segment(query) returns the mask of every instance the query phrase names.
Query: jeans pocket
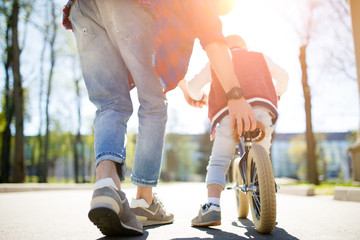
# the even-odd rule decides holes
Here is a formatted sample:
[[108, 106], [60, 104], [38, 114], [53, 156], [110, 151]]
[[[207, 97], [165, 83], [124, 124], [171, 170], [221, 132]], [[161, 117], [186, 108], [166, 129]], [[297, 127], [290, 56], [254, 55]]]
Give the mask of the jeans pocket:
[[95, 11], [87, 5], [92, 5], [93, 1], [90, 1], [85, 4], [80, 3], [80, 0], [76, 0], [72, 7], [70, 14], [70, 18], [76, 39], [77, 45], [79, 52], [85, 52], [88, 48], [91, 43], [95, 38], [95, 32], [93, 27], [94, 23], [94, 20], [87, 17]]

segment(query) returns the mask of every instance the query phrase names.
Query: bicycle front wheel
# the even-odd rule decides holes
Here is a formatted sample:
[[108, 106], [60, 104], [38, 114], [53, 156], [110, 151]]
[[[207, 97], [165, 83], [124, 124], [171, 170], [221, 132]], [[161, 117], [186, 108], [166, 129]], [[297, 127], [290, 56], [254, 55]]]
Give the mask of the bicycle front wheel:
[[254, 225], [257, 231], [261, 233], [270, 233], [274, 229], [276, 221], [276, 199], [275, 184], [271, 162], [269, 156], [263, 147], [258, 145], [254, 144], [251, 148], [249, 152], [247, 166], [248, 185], [250, 190], [248, 193], [249, 199], [253, 220]]
[[235, 182], [236, 186], [235, 191], [236, 202], [237, 208], [237, 213], [239, 218], [247, 218], [249, 210], [249, 202], [247, 197], [238, 187], [242, 186], [243, 182], [240, 171], [240, 157], [238, 157], [234, 159], [232, 167], [232, 177]]

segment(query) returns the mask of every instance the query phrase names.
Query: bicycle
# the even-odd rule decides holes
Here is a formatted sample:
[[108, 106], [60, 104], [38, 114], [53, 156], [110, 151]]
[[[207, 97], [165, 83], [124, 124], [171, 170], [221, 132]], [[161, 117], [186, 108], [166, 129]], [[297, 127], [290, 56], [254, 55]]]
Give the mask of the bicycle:
[[253, 142], [259, 141], [263, 139], [265, 135], [264, 126], [258, 121], [256, 130], [251, 132], [245, 132], [242, 136], [243, 146], [240, 141], [238, 145], [238, 155], [232, 160], [232, 178], [235, 182], [234, 186], [229, 188], [235, 190], [238, 218], [247, 218], [249, 211], [249, 204], [251, 209], [253, 221], [256, 230], [261, 233], [269, 233], [273, 231], [276, 223], [276, 193], [279, 187], [275, 182], [270, 157], [262, 146], [253, 144]]

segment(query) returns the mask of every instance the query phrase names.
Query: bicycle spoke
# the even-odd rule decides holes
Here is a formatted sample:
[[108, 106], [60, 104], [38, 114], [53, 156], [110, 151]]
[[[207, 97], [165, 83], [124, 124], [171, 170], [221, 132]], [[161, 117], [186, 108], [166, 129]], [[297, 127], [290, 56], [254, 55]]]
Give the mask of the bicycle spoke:
[[252, 183], [258, 182], [257, 181], [256, 179], [257, 175], [257, 169], [255, 165], [254, 172], [252, 178]]
[[256, 194], [254, 194], [254, 200], [256, 201], [254, 201], [256, 205], [256, 206], [260, 213], [260, 198], [259, 200], [260, 197]]
[[256, 188], [256, 191], [253, 192], [252, 195], [254, 211], [255, 211], [256, 215], [259, 219], [260, 215], [260, 213], [261, 205], [259, 192], [258, 175], [258, 170], [254, 161], [252, 159], [251, 166], [251, 183], [252, 187]]
[[260, 213], [261, 205], [259, 197], [257, 194], [254, 194], [253, 197], [254, 209], [257, 217], [260, 217]]

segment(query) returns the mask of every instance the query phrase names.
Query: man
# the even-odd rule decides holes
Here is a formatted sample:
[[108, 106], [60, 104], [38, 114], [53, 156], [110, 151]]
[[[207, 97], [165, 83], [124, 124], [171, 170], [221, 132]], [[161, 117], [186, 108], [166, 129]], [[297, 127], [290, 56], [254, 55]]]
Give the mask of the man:
[[[166, 212], [162, 204], [152, 192], [152, 188], [158, 183], [166, 119], [166, 98], [162, 91], [166, 92], [176, 87], [178, 82], [185, 77], [194, 39], [199, 38], [226, 92], [239, 90], [239, 85], [232, 67], [229, 53], [221, 29], [221, 23], [219, 17], [219, 0], [188, 1], [180, 0], [120, 0], [73, 0], [68, 2], [64, 10], [64, 26], [74, 30], [81, 62], [83, 74], [88, 91], [90, 100], [98, 107], [95, 122], [96, 181], [89, 218], [106, 235], [133, 235], [142, 234], [142, 228], [133, 213], [146, 225], [169, 223], [173, 222], [173, 215]], [[137, 187], [137, 194], [130, 210], [125, 194], [121, 190], [121, 181], [125, 176], [126, 128], [128, 119], [132, 113], [132, 106], [129, 92], [132, 86], [136, 85], [140, 104], [139, 111], [139, 130], [134, 159], [131, 180]], [[234, 99], [229, 106], [234, 126], [236, 121], [244, 123], [244, 131], [255, 128], [254, 117], [250, 106], [242, 99]], [[155, 45], [155, 65], [153, 70], [152, 59]]]
[[152, 66], [152, 55], [154, 47], [154, 15], [151, 10], [131, 0], [108, 0], [104, 1], [86, 0], [76, 0], [68, 3], [64, 10], [65, 15], [64, 25], [72, 28], [74, 32], [81, 62], [82, 71], [90, 99], [97, 107], [96, 116], [94, 121], [96, 178], [95, 187], [89, 215], [90, 220], [106, 235], [142, 235], [142, 225], [136, 218], [130, 208], [124, 192], [121, 191], [121, 181], [125, 179], [126, 167], [125, 161], [126, 155], [126, 139], [127, 123], [133, 111], [130, 95], [130, 89], [134, 86], [127, 83], [130, 77], [136, 85], [140, 104], [138, 112], [139, 118], [139, 130], [134, 158], [131, 180], [137, 187], [137, 198], [144, 200], [147, 205], [147, 209], [139, 208], [137, 214], [141, 215], [150, 211], [152, 216], [142, 223], [156, 224], [171, 223], [173, 219], [173, 215], [166, 212], [157, 197], [153, 195], [152, 188], [158, 183], [167, 115], [167, 104], [162, 86]]

